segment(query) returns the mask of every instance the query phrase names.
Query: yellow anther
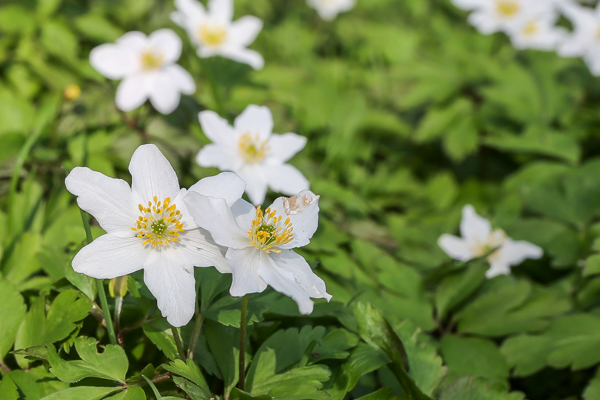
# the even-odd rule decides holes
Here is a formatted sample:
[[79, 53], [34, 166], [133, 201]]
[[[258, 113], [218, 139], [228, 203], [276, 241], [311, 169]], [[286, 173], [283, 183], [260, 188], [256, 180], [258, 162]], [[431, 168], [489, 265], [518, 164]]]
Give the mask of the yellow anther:
[[[261, 161], [266, 155], [269, 149], [268, 143], [268, 139], [260, 141], [260, 134], [252, 135], [249, 131], [241, 135], [238, 141], [238, 145], [241, 154], [244, 159], [248, 162], [253, 163]], [[266, 210], [266, 214], [269, 214], [269, 210]]]
[[167, 245], [179, 240], [177, 237], [183, 230], [183, 223], [180, 221], [182, 217], [179, 211], [174, 212], [176, 208], [175, 204], [168, 207], [170, 203], [170, 198], [159, 201], [157, 196], [154, 196], [153, 201], [148, 202], [148, 206], [146, 209], [140, 204], [138, 208], [142, 214], [136, 222], [136, 227], [131, 229], [139, 233], [135, 236], [143, 240], [142, 245], [146, 245], [151, 244], [153, 248], [163, 245]]
[[512, 17], [519, 12], [521, 7], [519, 0], [496, 0], [496, 5], [497, 11], [501, 16], [506, 17]]
[[276, 211], [271, 211], [269, 207], [263, 212], [260, 206], [256, 210], [256, 218], [252, 221], [250, 229], [247, 234], [250, 239], [249, 243], [257, 249], [262, 250], [269, 254], [272, 252], [281, 253], [281, 250], [272, 247], [274, 245], [279, 246], [287, 244], [293, 240], [292, 227], [289, 217], [284, 224], [281, 224], [281, 216], [276, 216]]
[[226, 39], [227, 34], [226, 30], [219, 26], [204, 24], [199, 28], [198, 33], [198, 38], [201, 43], [207, 46], [214, 47], [221, 45]]

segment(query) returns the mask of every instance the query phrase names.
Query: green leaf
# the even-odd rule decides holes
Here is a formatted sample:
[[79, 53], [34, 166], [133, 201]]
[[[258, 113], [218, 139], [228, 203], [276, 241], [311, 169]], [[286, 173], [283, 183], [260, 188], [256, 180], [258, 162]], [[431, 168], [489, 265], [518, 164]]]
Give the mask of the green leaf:
[[468, 266], [465, 270], [446, 278], [440, 283], [435, 292], [435, 302], [438, 315], [443, 319], [450, 310], [470, 296], [481, 284], [485, 279], [485, 274], [489, 266], [481, 263], [476, 263], [473, 265]]
[[49, 16], [55, 12], [60, 6], [63, 0], [37, 0], [37, 13], [40, 17], [44, 18]]
[[50, 19], [43, 23], [41, 27], [41, 35], [40, 40], [45, 49], [51, 54], [61, 59], [72, 61], [77, 59], [77, 53], [79, 49], [79, 44], [77, 38], [71, 31], [67, 25], [57, 20]]
[[335, 329], [329, 332], [328, 332], [326, 336], [318, 342], [312, 351], [313, 362], [319, 362], [328, 359], [346, 359], [350, 354], [348, 350], [358, 345], [359, 340], [357, 336], [344, 329]]
[[176, 360], [168, 364], [163, 365], [164, 369], [173, 373], [181, 376], [187, 379], [195, 384], [200, 390], [201, 396], [207, 398], [211, 398], [211, 393], [207, 383], [198, 366], [194, 362], [193, 360], [189, 359], [185, 362], [181, 360]]
[[13, 354], [26, 357], [27, 359], [34, 360], [48, 360], [48, 350], [46, 346], [33, 346], [28, 348], [16, 350], [12, 352]]
[[593, 378], [589, 382], [583, 393], [583, 400], [600, 400], [600, 367], [596, 372]]
[[599, 362], [600, 362], [600, 318], [593, 315], [585, 314], [577, 314], [562, 317], [555, 320], [550, 328], [543, 336], [550, 338], [552, 344], [552, 348], [547, 358], [548, 364], [556, 368], [564, 368], [570, 365], [575, 370], [587, 368]]
[[146, 400], [146, 396], [144, 390], [140, 387], [133, 386], [126, 390], [122, 392], [106, 398], [105, 400]]
[[185, 392], [193, 400], [201, 400], [208, 399], [212, 398], [212, 397], [209, 391], [207, 395], [206, 390], [184, 378], [176, 376], [172, 378], [175, 384], [175, 385]]
[[360, 377], [376, 370], [388, 364], [389, 360], [381, 350], [370, 345], [360, 342], [357, 347], [353, 349], [347, 362], [343, 366], [344, 375], [348, 376], [347, 391], [352, 390], [356, 385]]
[[360, 397], [356, 400], [408, 400], [408, 398], [404, 396], [399, 396], [394, 393], [393, 390], [388, 387], [384, 387], [368, 395]]
[[475, 121], [473, 116], [469, 115], [456, 122], [449, 130], [443, 141], [444, 147], [447, 153], [453, 161], [458, 162], [462, 161], [466, 156], [476, 151], [479, 143], [479, 137]]
[[178, 350], [174, 340], [170, 325], [165, 318], [162, 318], [151, 322], [142, 324], [144, 333], [169, 359], [174, 360], [179, 358]]
[[113, 393], [123, 389], [116, 387], [89, 387], [81, 386], [79, 387], [73, 387], [56, 392], [42, 398], [41, 400], [79, 400], [83, 399], [90, 400], [100, 400]]
[[6, 280], [0, 279], [0, 359], [4, 358], [14, 343], [17, 333], [19, 327], [26, 314], [26, 307], [23, 298], [13, 284]]
[[52, 345], [48, 345], [48, 350], [49, 362], [51, 367], [50, 371], [61, 380], [65, 382], [76, 382], [84, 378], [93, 377], [117, 381], [117, 382], [124, 383], [127, 370], [129, 365], [127, 357], [123, 349], [117, 345], [107, 345], [102, 354], [97, 352], [98, 341], [94, 338], [78, 337], [75, 341], [75, 347], [82, 361], [65, 361], [59, 357]]
[[[241, 298], [229, 296], [225, 296], [213, 303], [209, 308], [202, 312], [205, 317], [213, 320], [225, 325], [239, 328], [241, 317]], [[263, 320], [262, 314], [266, 312], [272, 302], [272, 298], [277, 296], [277, 293], [271, 293], [267, 295], [253, 296], [249, 299], [247, 313], [247, 324], [250, 325]]]
[[[194, 272], [196, 281], [200, 289], [201, 312], [203, 313], [212, 306], [215, 298], [222, 292], [231, 286], [231, 276], [220, 273], [216, 268], [213, 267], [209, 268], [196, 268]], [[232, 296], [225, 296], [230, 298]]]
[[518, 377], [528, 376], [537, 372], [543, 368], [547, 363], [546, 359], [552, 346], [552, 341], [551, 337], [523, 335], [511, 337], [504, 341], [500, 350], [504, 356], [509, 367], [514, 368], [513, 375]]
[[64, 338], [76, 328], [75, 322], [81, 320], [86, 317], [92, 306], [90, 299], [81, 297], [77, 291], [71, 289], [63, 292], [57, 296], [49, 310], [46, 318], [45, 335], [45, 343], [53, 343]]
[[0, 382], [0, 399], [7, 400], [19, 400], [19, 394], [17, 390], [17, 387], [9, 376], [5, 376]]
[[274, 400], [271, 396], [263, 394], [261, 395], [253, 395], [246, 392], [244, 392], [236, 388], [234, 388], [231, 392], [230, 400]]
[[483, 378], [469, 377], [464, 377], [445, 387], [438, 400], [524, 400], [524, 395], [519, 392], [514, 392], [509, 394], [504, 386], [500, 384], [491, 384]]
[[[216, 361], [224, 381], [224, 392], [226, 397], [234, 386], [238, 381], [238, 377], [239, 367], [238, 363], [239, 351], [239, 329], [222, 325], [216, 322], [207, 319], [205, 323], [206, 330], [205, 331], [209, 348]], [[245, 358], [249, 361], [249, 355]]]
[[583, 276], [587, 276], [600, 273], [600, 254], [595, 254], [588, 257], [585, 261], [585, 266], [583, 270]]

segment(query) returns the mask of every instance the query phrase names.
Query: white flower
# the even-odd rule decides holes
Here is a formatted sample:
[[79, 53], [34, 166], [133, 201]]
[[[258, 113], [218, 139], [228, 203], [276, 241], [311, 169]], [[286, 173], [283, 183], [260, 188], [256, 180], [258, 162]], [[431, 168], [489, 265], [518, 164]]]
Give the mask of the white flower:
[[236, 118], [232, 127], [216, 113], [211, 111], [204, 111], [199, 114], [200, 123], [206, 135], [214, 144], [207, 145], [202, 148], [197, 157], [197, 161], [201, 166], [210, 167], [216, 167], [223, 171], [232, 171], [239, 175], [247, 184], [246, 190], [252, 203], [256, 205], [263, 203], [268, 187], [278, 192], [288, 195], [292, 195], [309, 188], [309, 183], [303, 175], [294, 167], [284, 163], [305, 146], [307, 139], [294, 133], [287, 133], [282, 135], [272, 134], [273, 124], [272, 114], [268, 108], [250, 105]]
[[542, 249], [537, 246], [525, 241], [515, 241], [507, 237], [501, 229], [492, 230], [489, 221], [479, 216], [471, 205], [467, 205], [463, 208], [460, 229], [463, 238], [445, 234], [438, 239], [438, 244], [450, 257], [463, 262], [482, 256], [497, 248], [487, 259], [491, 266], [485, 275], [489, 278], [501, 274], [509, 274], [511, 266], [518, 265], [527, 258], [538, 259], [543, 255]]
[[262, 22], [259, 18], [252, 16], [244, 16], [233, 23], [233, 0], [209, 0], [207, 10], [196, 0], [175, 0], [176, 11], [171, 14], [172, 21], [186, 30], [193, 44], [198, 47], [198, 55], [204, 58], [219, 55], [250, 66], [255, 69], [262, 69], [265, 61], [257, 51], [246, 49], [255, 39], [262, 28]]
[[318, 225], [318, 196], [307, 190], [291, 198], [279, 198], [263, 212], [260, 207], [256, 208], [241, 198], [231, 207], [224, 199], [207, 196], [191, 192], [185, 198], [188, 209], [200, 226], [208, 230], [218, 244], [228, 247], [226, 258], [234, 276], [230, 292], [232, 296], [244, 296], [245, 294], [263, 292], [269, 284], [276, 290], [293, 298], [297, 303], [302, 314], [312, 313], [314, 303], [310, 298], [325, 298], [329, 301], [331, 297], [327, 292], [324, 281], [313, 273], [306, 260], [291, 249], [308, 244]]
[[175, 63], [180, 57], [182, 46], [180, 38], [170, 29], [161, 29], [154, 32], [149, 36], [137, 31], [129, 32], [117, 39], [116, 44], [103, 44], [93, 49], [90, 54], [90, 63], [99, 72], [106, 77], [112, 79], [123, 79], [117, 90], [116, 99], [116, 104], [119, 110], [128, 111], [138, 108], [149, 98], [153, 106], [160, 112], [164, 114], [170, 113], [178, 106], [180, 99], [180, 93], [191, 94], [195, 92], [196, 88], [194, 81], [188, 72]]
[[560, 56], [565, 57], [582, 57], [588, 65], [593, 75], [600, 76], [600, 5], [594, 10], [571, 2], [565, 1], [559, 4], [560, 9], [565, 16], [573, 23], [574, 30], [570, 36], [559, 46], [557, 51]]
[[[177, 175], [168, 161], [155, 145], [142, 145], [134, 152], [129, 167], [132, 177], [131, 187], [123, 180], [111, 178], [85, 167], [74, 168], [65, 180], [67, 189], [76, 196], [79, 207], [92, 214], [107, 233], [99, 237], [79, 251], [71, 263], [75, 271], [100, 279], [111, 279], [144, 269], [144, 281], [158, 302], [158, 307], [171, 325], [178, 327], [188, 323], [195, 312], [195, 288], [193, 266], [202, 267], [214, 266], [223, 273], [231, 272], [224, 257], [224, 250], [214, 243], [209, 233], [198, 227], [183, 201], [183, 197], [189, 192], [179, 186]], [[224, 198], [230, 205], [240, 197], [244, 189], [244, 182], [232, 173], [224, 173], [217, 176], [204, 179], [191, 187], [190, 191]]]
[[539, 15], [532, 15], [522, 19], [511, 31], [507, 32], [508, 33], [515, 48], [520, 49], [533, 49], [550, 51], [556, 49], [557, 45], [565, 38], [566, 30], [560, 27], [555, 26], [557, 16], [547, 13]]
[[338, 14], [342, 12], [348, 11], [353, 8], [355, 4], [355, 0], [307, 0], [307, 2], [312, 8], [316, 9], [320, 17], [325, 20], [331, 20], [335, 19]]

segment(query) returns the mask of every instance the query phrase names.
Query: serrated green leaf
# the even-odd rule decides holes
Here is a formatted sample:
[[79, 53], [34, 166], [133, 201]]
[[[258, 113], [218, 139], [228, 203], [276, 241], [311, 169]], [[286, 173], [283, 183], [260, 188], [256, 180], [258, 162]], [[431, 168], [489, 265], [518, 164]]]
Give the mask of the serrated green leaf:
[[19, 394], [17, 390], [17, 387], [9, 376], [4, 376], [0, 382], [0, 399], [7, 400], [19, 400]]
[[66, 389], [56, 392], [42, 398], [41, 400], [79, 400], [83, 399], [90, 400], [100, 400], [113, 393], [123, 389], [112, 387], [90, 387], [80, 386]]
[[356, 400], [408, 400], [408, 398], [404, 396], [399, 396], [394, 393], [393, 390], [387, 387], [384, 387], [370, 394], [361, 397]]
[[[214, 356], [224, 381], [225, 388], [224, 392], [227, 396], [232, 389], [237, 384], [238, 380], [239, 366], [238, 362], [239, 352], [239, 329], [222, 325], [216, 322], [209, 320], [205, 320], [205, 332], [209, 349]], [[249, 361], [249, 356], [247, 353], [246, 360]]]
[[546, 364], [546, 358], [552, 346], [552, 339], [548, 337], [540, 336], [520, 335], [506, 339], [502, 344], [501, 351], [510, 367], [514, 368], [513, 375], [518, 377], [530, 375], [542, 369]]
[[475, 263], [459, 273], [449, 276], [442, 281], [435, 292], [435, 303], [438, 314], [442, 319], [447, 315], [448, 311], [470, 296], [479, 286], [485, 279], [485, 274], [489, 266], [481, 263]]
[[196, 385], [199, 390], [200, 395], [210, 399], [211, 393], [207, 383], [198, 366], [190, 358], [185, 362], [181, 360], [176, 360], [168, 364], [163, 365], [164, 369], [187, 379]]
[[86, 317], [92, 306], [91, 301], [86, 298], [80, 298], [78, 292], [71, 289], [63, 292], [57, 296], [49, 310], [46, 318], [45, 339], [45, 343], [53, 343], [64, 338], [76, 328], [75, 322], [81, 320]]
[[179, 358], [178, 350], [174, 340], [170, 326], [164, 317], [158, 320], [143, 324], [143, 329], [144, 333], [169, 359], [173, 360]]
[[584, 391], [582, 396], [584, 400], [600, 400], [600, 369], [597, 369], [595, 374], [593, 378], [589, 382]]
[[504, 386], [500, 384], [491, 384], [483, 378], [469, 377], [464, 377], [445, 387], [438, 400], [524, 400], [524, 395], [518, 392], [508, 393]]
[[6, 280], [0, 279], [0, 359], [3, 359], [13, 345], [20, 325], [26, 314], [26, 307], [22, 296], [13, 284]]
[[142, 388], [133, 386], [126, 390], [110, 397], [105, 398], [105, 400], [146, 400], [146, 396], [144, 391]]
[[586, 259], [585, 262], [585, 266], [583, 270], [583, 276], [587, 276], [600, 273], [600, 254], [594, 254]]

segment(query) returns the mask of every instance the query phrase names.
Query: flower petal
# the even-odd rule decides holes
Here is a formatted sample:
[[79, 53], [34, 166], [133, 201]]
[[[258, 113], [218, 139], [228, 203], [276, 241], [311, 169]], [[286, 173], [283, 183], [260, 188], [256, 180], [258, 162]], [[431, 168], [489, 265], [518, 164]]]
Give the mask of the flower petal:
[[209, 0], [207, 7], [210, 18], [212, 20], [219, 23], [228, 25], [232, 21], [234, 9], [233, 8], [233, 0]]
[[119, 109], [123, 111], [131, 111], [141, 106], [145, 102], [149, 95], [149, 91], [147, 79], [147, 74], [139, 73], [127, 77], [118, 85], [116, 96], [116, 104]]
[[498, 31], [500, 28], [500, 24], [497, 18], [494, 18], [494, 16], [484, 10], [478, 10], [470, 14], [468, 18], [469, 23], [477, 28], [479, 32], [485, 35], [488, 35]]
[[240, 199], [236, 202], [235, 202], [231, 208], [231, 210], [238, 225], [242, 230], [246, 229], [250, 230], [252, 222], [256, 217], [256, 209], [254, 206], [243, 199]]
[[153, 77], [152, 86], [149, 94], [150, 100], [154, 108], [163, 114], [169, 114], [175, 110], [179, 104], [180, 100], [180, 93], [178, 88], [170, 78], [170, 76], [161, 71], [162, 72], [155, 73]]
[[318, 218], [319, 208], [318, 203], [319, 197], [309, 190], [304, 190], [297, 195], [289, 198], [280, 197], [276, 199], [269, 208], [281, 216], [284, 221], [288, 217], [293, 228], [293, 240], [287, 244], [279, 247], [281, 249], [290, 249], [307, 245], [314, 234], [318, 226]]
[[279, 254], [273, 253], [270, 256], [277, 266], [290, 272], [294, 275], [295, 281], [311, 298], [325, 298], [328, 302], [332, 296], [327, 293], [325, 282], [313, 272], [309, 265], [303, 257], [290, 249]]
[[504, 259], [500, 258], [494, 258], [490, 263], [490, 268], [486, 272], [486, 278], [492, 278], [498, 275], [510, 275], [511, 271], [510, 265]]
[[278, 265], [275, 260], [265, 253], [261, 258], [259, 266], [259, 275], [265, 282], [277, 291], [290, 297], [295, 300], [299, 307], [300, 313], [305, 314], [309, 314], [313, 311], [314, 303], [310, 298], [309, 294], [298, 284], [293, 273]]
[[169, 162], [156, 145], [151, 144], [139, 146], [132, 156], [129, 166], [129, 170], [132, 176], [132, 190], [140, 196], [142, 201], [150, 201], [156, 196], [160, 202], [169, 197], [173, 200], [178, 194], [180, 190], [177, 175]]
[[305, 147], [307, 140], [305, 137], [292, 133], [281, 134], [283, 135], [273, 134], [269, 140], [269, 157], [279, 161], [286, 162]]
[[273, 128], [273, 118], [271, 112], [268, 107], [262, 106], [250, 105], [235, 119], [234, 124], [235, 130], [239, 133], [249, 132], [254, 135], [258, 133], [261, 139], [262, 140], [268, 139], [271, 135]]
[[240, 169], [236, 171], [241, 178], [246, 182], [246, 192], [249, 198], [254, 205], [261, 205], [265, 199], [268, 187], [264, 169], [258, 166], [246, 164]]
[[531, 243], [524, 241], [515, 241], [507, 237], [504, 244], [499, 250], [499, 255], [505, 262], [511, 265], [517, 265], [521, 263], [526, 259], [540, 259], [543, 255], [543, 250], [539, 247]]
[[170, 29], [165, 28], [154, 31], [148, 38], [148, 47], [160, 53], [164, 58], [164, 63], [168, 65], [176, 62], [180, 58], [182, 47], [182, 42], [178, 35]]
[[201, 126], [204, 133], [213, 143], [228, 146], [237, 146], [236, 140], [237, 134], [225, 119], [220, 117], [215, 111], [203, 111], [198, 114], [198, 116]]
[[90, 63], [94, 69], [95, 69], [104, 76], [110, 79], [120, 79], [137, 71], [138, 65], [136, 58], [137, 54], [113, 44], [103, 44], [93, 49], [90, 53]]
[[461, 236], [466, 240], [467, 243], [486, 243], [487, 239], [491, 232], [491, 225], [489, 221], [479, 216], [471, 205], [465, 205], [462, 211], [462, 219], [460, 225]]
[[144, 269], [144, 280], [150, 291], [156, 297], [158, 307], [162, 314], [173, 327], [180, 327], [186, 325], [192, 318], [194, 314], [196, 301], [195, 282], [193, 270], [182, 266], [177, 258], [170, 256], [172, 252], [164, 251], [152, 251], [152, 257], [147, 260]]
[[452, 258], [459, 261], [466, 261], [471, 260], [474, 256], [469, 247], [466, 241], [461, 238], [451, 235], [447, 234], [443, 234], [438, 240], [438, 244], [442, 249], [447, 254]]
[[261, 30], [263, 26], [262, 20], [254, 16], [244, 16], [232, 23], [228, 32], [231, 42], [241, 47], [246, 47], [254, 41]]
[[228, 249], [226, 256], [230, 267], [232, 271], [232, 285], [230, 289], [230, 294], [235, 297], [240, 297], [250, 293], [260, 293], [266, 289], [267, 284], [259, 275], [260, 264], [264, 261], [266, 254], [263, 250], [258, 250], [253, 247], [249, 247], [244, 249]]
[[144, 33], [137, 31], [132, 31], [126, 33], [116, 40], [116, 42], [120, 48], [128, 50], [132, 52], [139, 53], [146, 47], [148, 38]]
[[209, 231], [216, 243], [222, 246], [234, 248], [244, 248], [250, 246], [246, 233], [237, 224], [230, 208], [224, 199], [205, 196], [191, 190], [184, 200], [187, 206], [188, 211], [194, 218], [198, 226]]
[[120, 179], [114, 179], [85, 167], [76, 167], [69, 174], [65, 180], [65, 184], [68, 191], [77, 196], [77, 202], [80, 208], [94, 216], [104, 230], [122, 237], [132, 236], [131, 228], [135, 225], [137, 215], [130, 187], [127, 182]]
[[183, 28], [187, 28], [206, 18], [206, 12], [204, 6], [199, 1], [193, 0], [175, 0], [175, 4], [177, 11], [171, 13], [171, 20]]
[[111, 234], [106, 234], [97, 238], [91, 243], [82, 248], [76, 255], [72, 262], [73, 269], [78, 272], [97, 279], [110, 279], [130, 274], [142, 268], [151, 250], [144, 248], [140, 239], [136, 237], [123, 238], [115, 236]]
[[224, 57], [228, 58], [241, 63], [247, 64], [256, 70], [261, 70], [264, 66], [264, 59], [261, 54], [253, 50], [248, 49], [238, 46], [232, 45], [228, 45], [223, 47], [219, 53]]
[[172, 83], [180, 92], [188, 95], [193, 94], [196, 90], [196, 86], [194, 81], [191, 75], [187, 71], [177, 64], [173, 64], [163, 69], [163, 73], [167, 75]]
[[298, 169], [288, 164], [284, 164], [279, 166], [267, 169], [267, 180], [268, 186], [277, 192], [288, 195], [294, 195], [309, 188], [309, 182]]
[[222, 171], [232, 171], [236, 169], [235, 160], [236, 160], [231, 153], [230, 148], [217, 144], [210, 144], [203, 146], [196, 157], [196, 161], [200, 166], [207, 167], [215, 167]]
[[179, 257], [184, 261], [184, 266], [189, 268], [194, 267], [207, 267], [214, 266], [222, 273], [232, 273], [225, 258], [226, 249], [216, 244], [209, 232], [200, 228], [190, 230], [185, 230], [179, 237], [179, 241], [175, 244], [173, 249], [179, 253]]
[[246, 184], [240, 177], [233, 173], [229, 172], [224, 172], [214, 176], [202, 179], [188, 189], [189, 191], [193, 191], [209, 197], [223, 198], [230, 207], [241, 198], [245, 190]]

